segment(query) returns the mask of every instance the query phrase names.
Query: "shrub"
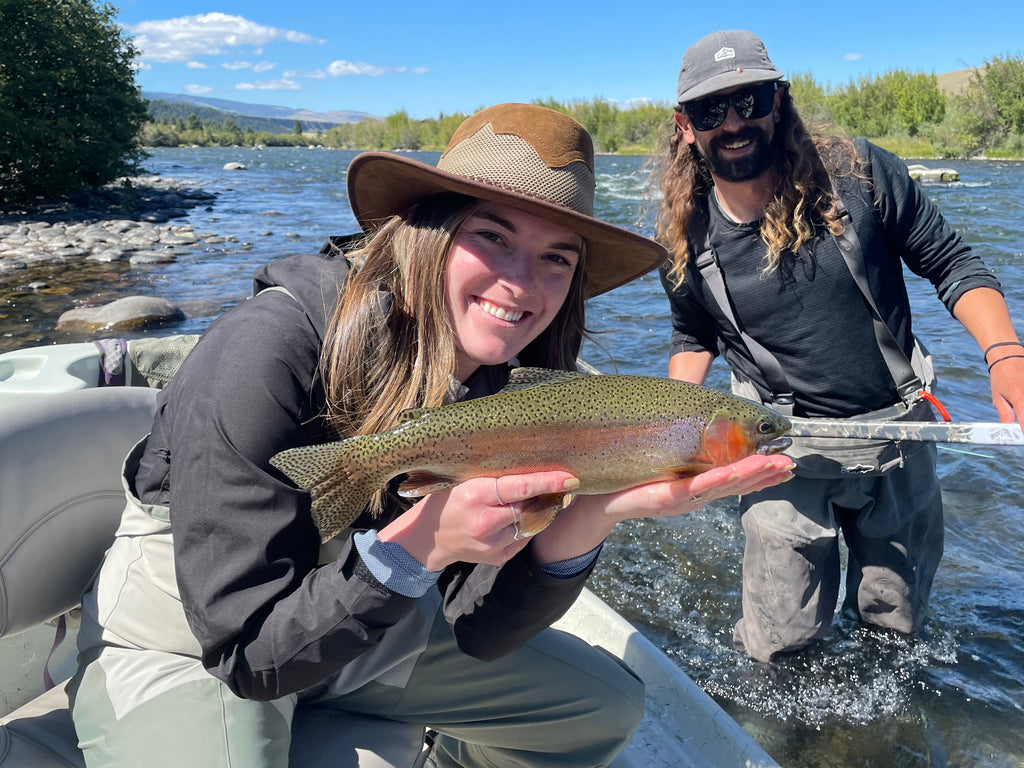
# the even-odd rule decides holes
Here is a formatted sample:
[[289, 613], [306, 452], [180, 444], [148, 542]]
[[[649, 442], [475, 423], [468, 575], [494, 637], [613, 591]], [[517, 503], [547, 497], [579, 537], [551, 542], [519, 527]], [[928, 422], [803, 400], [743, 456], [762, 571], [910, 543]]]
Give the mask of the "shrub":
[[95, 6], [92, 0], [0, 0], [0, 26], [5, 40], [0, 48], [0, 201], [11, 202], [38, 196], [50, 197], [86, 187], [103, 185], [133, 170], [141, 157], [136, 136], [146, 117], [145, 103], [134, 81], [133, 61], [137, 51], [113, 19], [114, 9], [106, 4]]

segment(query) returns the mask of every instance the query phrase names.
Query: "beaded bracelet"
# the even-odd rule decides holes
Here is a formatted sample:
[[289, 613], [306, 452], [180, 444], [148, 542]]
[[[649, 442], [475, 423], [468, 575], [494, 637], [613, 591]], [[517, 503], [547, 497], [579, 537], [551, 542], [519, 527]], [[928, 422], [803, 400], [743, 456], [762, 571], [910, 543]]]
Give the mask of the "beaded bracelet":
[[983, 357], [987, 360], [987, 356], [990, 351], [998, 347], [1005, 346], [1015, 346], [1024, 347], [1024, 346], [1021, 342], [1009, 341], [1003, 342], [998, 342], [991, 345], [984, 350]]
[[1007, 359], [1018, 358], [1024, 358], [1024, 354], [1016, 354], [1014, 355], [1007, 355], [1003, 357], [999, 358], [987, 366], [990, 373], [992, 369], [997, 363]]

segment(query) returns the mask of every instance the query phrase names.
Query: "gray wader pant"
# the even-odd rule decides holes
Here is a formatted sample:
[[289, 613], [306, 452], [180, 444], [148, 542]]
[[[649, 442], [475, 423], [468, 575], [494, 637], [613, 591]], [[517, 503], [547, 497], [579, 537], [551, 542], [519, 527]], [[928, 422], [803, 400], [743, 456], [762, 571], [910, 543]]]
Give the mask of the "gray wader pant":
[[[440, 597], [434, 590], [373, 649], [312, 689], [268, 702], [240, 699], [201, 666], [199, 645], [188, 628], [175, 581], [168, 508], [140, 504], [125, 484], [128, 501], [119, 529], [95, 583], [83, 598], [83, 622], [79, 637], [79, 669], [69, 685], [72, 715], [89, 768], [286, 768], [297, 750], [307, 754], [316, 747], [303, 742], [302, 728], [291, 729], [296, 709], [352, 713], [353, 729], [366, 729], [369, 717], [436, 729], [439, 734], [433, 751], [437, 765], [488, 768], [580, 768], [607, 765], [626, 744], [643, 718], [644, 685], [615, 658], [568, 634], [548, 628], [520, 649], [487, 663], [461, 653], [440, 608]], [[373, 765], [411, 766], [418, 752], [418, 741], [411, 753], [399, 754], [388, 744], [369, 745], [380, 757]], [[363, 762], [355, 751], [326, 755], [325, 767], [353, 768]], [[139, 447], [128, 458], [127, 476], [132, 478]]]
[[794, 480], [740, 498], [742, 521], [746, 536], [742, 573], [742, 617], [734, 628], [734, 645], [756, 659], [767, 662], [775, 655], [797, 650], [827, 635], [837, 603], [841, 576], [839, 533], [849, 547], [844, 610], [867, 624], [908, 633], [918, 630], [926, 617], [931, 586], [943, 549], [943, 515], [934, 444], [911, 444], [904, 448], [896, 445], [895, 467], [873, 471], [862, 461], [840, 461], [848, 473], [823, 471], [818, 477], [812, 468], [808, 476], [800, 476], [800, 458]]

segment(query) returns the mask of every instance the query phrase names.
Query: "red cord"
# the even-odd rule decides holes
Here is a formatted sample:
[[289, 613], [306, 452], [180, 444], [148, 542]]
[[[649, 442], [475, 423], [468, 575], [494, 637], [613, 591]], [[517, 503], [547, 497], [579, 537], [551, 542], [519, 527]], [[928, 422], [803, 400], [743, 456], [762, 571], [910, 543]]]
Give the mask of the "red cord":
[[935, 396], [923, 390], [917, 394], [931, 403], [942, 417], [945, 422], [951, 422], [952, 420], [947, 410]]

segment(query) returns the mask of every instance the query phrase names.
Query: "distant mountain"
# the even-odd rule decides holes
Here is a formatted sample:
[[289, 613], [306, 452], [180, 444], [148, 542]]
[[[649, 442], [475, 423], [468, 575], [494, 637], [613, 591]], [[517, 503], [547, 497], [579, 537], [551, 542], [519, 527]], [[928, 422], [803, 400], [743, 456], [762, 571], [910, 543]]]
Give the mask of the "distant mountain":
[[169, 102], [209, 108], [236, 115], [266, 118], [289, 121], [299, 120], [303, 123], [333, 125], [356, 122], [376, 116], [367, 113], [343, 110], [320, 113], [302, 109], [280, 106], [253, 104], [198, 96], [160, 92], [144, 92], [143, 97], [148, 100]]

